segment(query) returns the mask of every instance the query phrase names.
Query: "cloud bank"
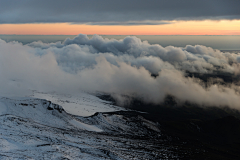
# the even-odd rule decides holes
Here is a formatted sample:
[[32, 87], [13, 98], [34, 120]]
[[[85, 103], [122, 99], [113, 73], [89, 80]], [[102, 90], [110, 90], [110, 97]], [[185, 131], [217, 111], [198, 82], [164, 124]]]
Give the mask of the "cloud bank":
[[[198, 73], [211, 74], [222, 74], [234, 76], [239, 76], [240, 66], [239, 58], [240, 54], [228, 53], [224, 53], [205, 46], [198, 45], [194, 46], [188, 45], [182, 48], [172, 46], [164, 47], [157, 45], [151, 45], [147, 42], [135, 37], [127, 37], [121, 40], [109, 39], [104, 39], [100, 36], [96, 35], [91, 38], [81, 34], [73, 39], [67, 39], [62, 43], [59, 42], [53, 43], [34, 42], [26, 45], [16, 42], [11, 42], [7, 43], [0, 39], [0, 79], [1, 95], [14, 94], [20, 95], [27, 94], [29, 90], [48, 91], [52, 91], [75, 94], [82, 90], [90, 92], [103, 92], [111, 94], [120, 100], [122, 95], [126, 95], [129, 97], [141, 98], [144, 102], [160, 104], [167, 95], [172, 95], [181, 103], [188, 102], [204, 106], [227, 106], [239, 109], [240, 99], [240, 87], [234, 84], [223, 85], [213, 84], [208, 84], [208, 88], [204, 86], [201, 80], [194, 78], [186, 77], [186, 71]], [[152, 74], [159, 75], [153, 78]]]
[[[1, 0], [0, 11], [0, 23], [54, 23], [58, 22], [81, 23], [85, 24], [90, 23], [94, 25], [114, 25], [118, 24], [123, 25], [137, 25], [141, 24], [152, 25], [159, 23], [158, 21], [185, 20], [197, 20], [210, 19], [214, 20], [227, 19], [240, 19], [240, 9], [239, 11], [240, 1], [236, 0], [184, 0], [163, 0], [159, 1], [155, 0], [142, 1], [136, 0], [103, 0], [99, 1], [95, 0], [73, 0], [69, 1], [59, 0], [57, 2], [53, 0], [26, 0], [22, 1], [14, 0], [11, 1], [7, 0]], [[150, 23], [147, 21], [157, 21]]]

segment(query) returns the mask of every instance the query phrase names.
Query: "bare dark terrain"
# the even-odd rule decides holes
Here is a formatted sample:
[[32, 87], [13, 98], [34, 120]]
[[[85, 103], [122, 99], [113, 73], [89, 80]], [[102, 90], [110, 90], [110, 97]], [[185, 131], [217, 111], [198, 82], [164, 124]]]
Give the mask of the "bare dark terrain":
[[[162, 134], [161, 138], [169, 139], [162, 144], [171, 146], [174, 148], [179, 148], [174, 151], [181, 159], [240, 159], [239, 149], [240, 151], [240, 114], [239, 110], [232, 109], [227, 106], [226, 107], [204, 106], [193, 104], [187, 102], [183, 104], [178, 104], [175, 98], [169, 95], [165, 99], [163, 103], [159, 105], [145, 103], [138, 99], [132, 99], [130, 104], [123, 106], [124, 107], [139, 111], [134, 113], [143, 117], [159, 124], [159, 128]], [[213, 78], [222, 78], [221, 84], [234, 83], [238, 81], [238, 77], [231, 75], [208, 74], [188, 73], [187, 76], [199, 78], [206, 83]], [[116, 103], [110, 95], [101, 95], [100, 98]]]

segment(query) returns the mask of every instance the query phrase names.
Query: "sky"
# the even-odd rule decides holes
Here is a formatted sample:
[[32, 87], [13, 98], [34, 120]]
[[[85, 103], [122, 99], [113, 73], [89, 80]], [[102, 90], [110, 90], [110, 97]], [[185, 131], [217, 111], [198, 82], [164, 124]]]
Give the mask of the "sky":
[[145, 0], [141, 1], [137, 0], [100, 0], [76, 0], [66, 1], [60, 0], [56, 1], [52, 0], [21, 0], [1, 0], [0, 13], [0, 34], [35, 35], [77, 35], [80, 33], [85, 34], [116, 35], [240, 35], [240, 1], [234, 0], [175, 0]]

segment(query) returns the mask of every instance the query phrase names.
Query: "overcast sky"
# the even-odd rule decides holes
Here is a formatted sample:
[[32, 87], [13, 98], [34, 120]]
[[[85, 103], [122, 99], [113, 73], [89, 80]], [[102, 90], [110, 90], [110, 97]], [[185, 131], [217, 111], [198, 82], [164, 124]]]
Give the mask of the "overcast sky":
[[179, 20], [195, 20], [210, 19], [214, 20], [225, 19], [240, 19], [240, 0], [165, 0], [112, 0], [70, 0], [72, 1], [61, 0], [1, 0], [0, 11], [0, 23], [51, 23], [60, 22], [79, 23], [103, 25], [107, 24], [110, 25], [117, 25], [122, 24], [126, 25], [157, 24], [165, 24], [164, 21]]

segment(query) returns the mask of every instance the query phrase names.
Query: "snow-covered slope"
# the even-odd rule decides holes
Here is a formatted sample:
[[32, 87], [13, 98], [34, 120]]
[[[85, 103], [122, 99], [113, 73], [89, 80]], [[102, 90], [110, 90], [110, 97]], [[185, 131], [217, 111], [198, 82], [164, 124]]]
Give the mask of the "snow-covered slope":
[[[0, 159], [75, 159], [150, 159], [175, 158], [177, 155], [173, 152], [171, 147], [165, 146], [162, 144], [161, 133], [158, 125], [132, 113], [127, 111], [104, 113], [97, 113], [89, 117], [83, 117], [69, 114], [65, 110], [65, 108], [48, 100], [29, 97], [21, 98], [6, 98], [2, 97], [0, 101]], [[95, 105], [102, 105], [104, 104], [95, 101]]]
[[76, 119], [66, 112], [64, 110], [60, 105], [52, 103], [53, 102], [41, 99], [32, 98], [28, 98], [24, 97], [26, 98], [16, 98], [12, 99], [8, 98], [1, 98], [1, 102], [0, 107], [2, 108], [1, 111], [1, 115], [11, 115], [27, 119], [32, 120], [35, 122], [39, 123], [53, 127], [64, 128], [78, 128], [91, 131], [101, 131], [99, 128], [85, 124], [82, 123], [76, 120]]
[[60, 105], [64, 108], [66, 112], [74, 115], [85, 116], [90, 116], [97, 112], [110, 112], [114, 111], [125, 110], [125, 109], [114, 105], [110, 102], [102, 100], [95, 96], [84, 92], [78, 92], [80, 93], [74, 95], [66, 94], [49, 93], [37, 92], [35, 90], [31, 96], [35, 98], [46, 99], [52, 102]]
[[159, 124], [149, 121], [145, 119], [134, 111], [130, 111], [126, 112], [125, 111], [121, 111], [119, 112], [115, 112], [97, 113], [92, 116], [88, 117], [85, 117], [75, 116], [77, 119], [87, 124], [96, 126], [100, 128], [106, 132], [116, 133], [129, 134], [139, 136], [144, 136], [150, 131], [154, 131], [158, 133], [158, 136], [161, 136], [159, 126]]

